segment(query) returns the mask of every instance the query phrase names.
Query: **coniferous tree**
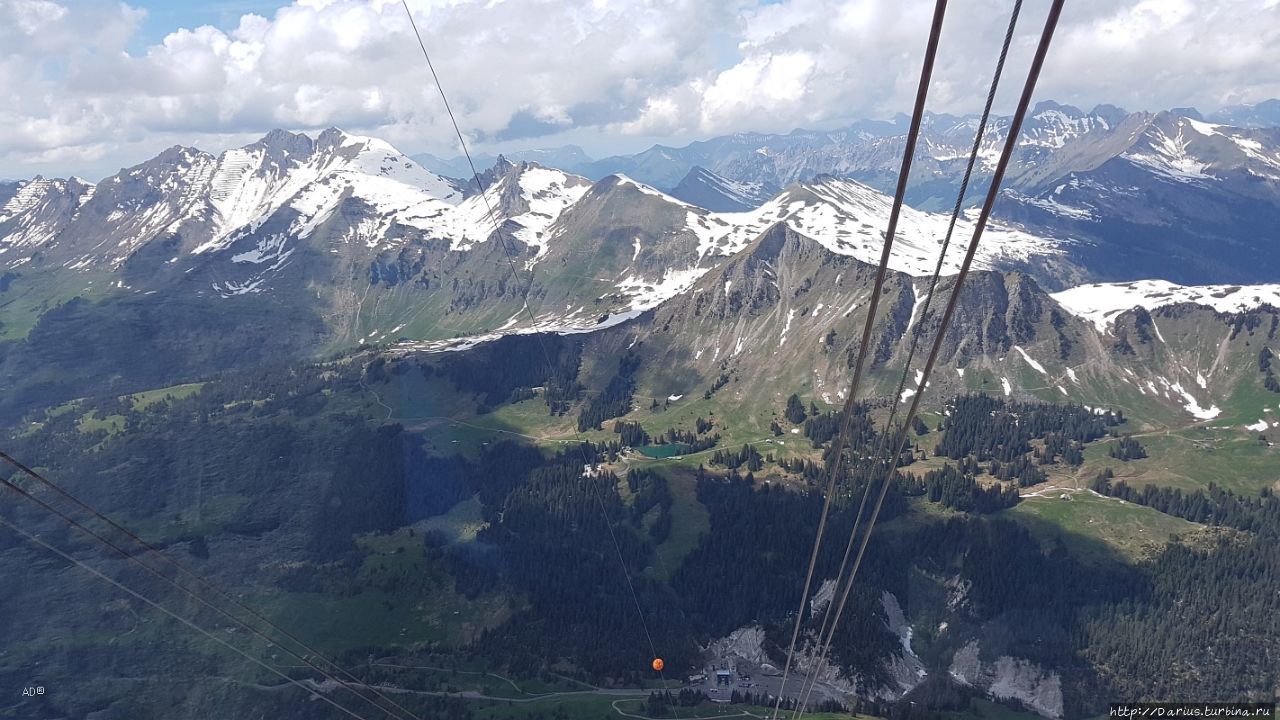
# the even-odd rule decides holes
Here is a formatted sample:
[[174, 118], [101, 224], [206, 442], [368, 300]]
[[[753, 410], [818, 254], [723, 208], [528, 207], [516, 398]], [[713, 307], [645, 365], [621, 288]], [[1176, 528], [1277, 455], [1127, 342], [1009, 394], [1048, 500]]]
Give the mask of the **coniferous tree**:
[[928, 427], [921, 418], [917, 415], [912, 417], [912, 428], [916, 435], [924, 435], [929, 432]]
[[1127, 434], [1121, 437], [1119, 441], [1113, 443], [1109, 446], [1108, 453], [1110, 457], [1124, 461], [1136, 460], [1148, 457], [1146, 450], [1139, 442], [1130, 435]]
[[621, 444], [630, 447], [640, 447], [650, 444], [651, 437], [648, 434], [638, 422], [628, 421], [615, 421], [612, 432], [619, 433]]
[[792, 394], [787, 401], [784, 416], [789, 423], [796, 424], [801, 424], [806, 418], [806, 412], [803, 404], [797, 394]]

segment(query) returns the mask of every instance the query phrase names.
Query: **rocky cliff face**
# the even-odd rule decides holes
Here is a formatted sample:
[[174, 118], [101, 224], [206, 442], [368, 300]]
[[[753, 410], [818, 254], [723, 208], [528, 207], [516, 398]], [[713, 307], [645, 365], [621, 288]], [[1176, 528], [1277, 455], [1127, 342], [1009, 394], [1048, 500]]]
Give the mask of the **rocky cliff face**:
[[949, 672], [956, 681], [979, 689], [997, 698], [1018, 700], [1037, 712], [1049, 718], [1063, 718], [1063, 699], [1060, 675], [1046, 670], [1024, 659], [1003, 656], [987, 661], [981, 660], [979, 641], [973, 640], [955, 653]]
[[905, 695], [924, 681], [928, 674], [925, 665], [912, 648], [912, 630], [895, 595], [887, 591], [882, 594], [881, 603], [890, 631], [899, 637], [902, 645], [902, 652], [891, 656], [885, 660], [886, 669], [901, 694]]

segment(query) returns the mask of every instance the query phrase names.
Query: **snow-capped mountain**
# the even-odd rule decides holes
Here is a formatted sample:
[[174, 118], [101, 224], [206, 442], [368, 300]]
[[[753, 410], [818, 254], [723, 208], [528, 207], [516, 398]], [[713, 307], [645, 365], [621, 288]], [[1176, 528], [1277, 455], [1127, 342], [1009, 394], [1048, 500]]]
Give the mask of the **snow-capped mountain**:
[[[22, 246], [68, 268], [119, 267], [141, 248], [160, 237], [180, 238], [174, 251], [200, 255], [223, 250], [255, 232], [281, 211], [292, 215], [289, 232], [303, 237], [332, 214], [341, 200], [350, 196], [365, 201], [377, 214], [420, 225], [464, 199], [453, 183], [422, 169], [383, 141], [352, 136], [332, 128], [315, 139], [278, 130], [251, 145], [214, 155], [192, 148], [172, 147], [144, 164], [126, 169], [82, 193], [79, 203], [57, 203], [57, 198], [67, 193], [68, 183], [57, 181], [32, 182], [5, 204], [4, 215], [7, 223], [22, 223], [27, 238], [38, 237], [42, 242]], [[11, 231], [0, 239], [10, 251], [6, 264], [36, 259], [30, 255], [18, 257], [18, 238]]]
[[[557, 170], [522, 161], [515, 166], [500, 155], [492, 168], [481, 176], [486, 195], [474, 194], [459, 206], [457, 215], [468, 218], [485, 217], [490, 207], [487, 203], [496, 203], [494, 211], [508, 223], [514, 237], [530, 247], [536, 248], [534, 261], [547, 251], [548, 233], [551, 226], [566, 209], [581, 199], [591, 186], [590, 181]], [[492, 229], [479, 223], [464, 223], [442, 231], [456, 233], [455, 249], [464, 249], [487, 239]]]
[[1129, 117], [1133, 128], [1123, 135], [1113, 135], [1100, 159], [1071, 162], [1071, 170], [1037, 189], [1005, 192], [996, 213], [1031, 228], [1055, 228], [1082, 241], [1075, 259], [1100, 280], [1130, 280], [1156, 277], [1185, 284], [1264, 283], [1280, 278], [1280, 255], [1275, 252], [1280, 216], [1280, 128], [1235, 128], [1171, 113]]
[[[566, 145], [561, 147], [513, 151], [496, 156], [484, 152], [472, 154], [471, 160], [477, 169], [482, 170], [495, 164], [501, 157], [514, 163], [527, 162], [560, 169], [573, 174], [583, 175], [582, 169], [593, 161], [580, 146]], [[464, 155], [451, 158], [444, 158], [428, 153], [420, 153], [410, 156], [414, 161], [430, 171], [443, 176], [455, 178], [472, 178], [471, 164]]]
[[[876, 261], [891, 199], [855, 181], [826, 177], [793, 186], [760, 204], [764, 188], [722, 181], [716, 187], [755, 209], [717, 213], [618, 174], [595, 182], [531, 163], [499, 160], [479, 178], [484, 194], [423, 169], [387, 143], [330, 129], [317, 138], [275, 130], [256, 143], [216, 155], [178, 146], [91, 187], [78, 181], [35, 181], [10, 188], [0, 216], [0, 267], [17, 272], [11, 280], [36, 315], [72, 296], [106, 297], [112, 294], [178, 299], [260, 296], [272, 303], [315, 309], [336, 344], [405, 338], [435, 340], [525, 328], [585, 329], [656, 305], [679, 293], [777, 222], [809, 235], [835, 253]], [[1069, 240], [1042, 237], [995, 223], [977, 263], [981, 268], [1027, 268], [1058, 285], [1075, 274], [1062, 259]], [[948, 217], [908, 208], [903, 212], [891, 267], [916, 275], [931, 273]], [[953, 272], [973, 224], [967, 217], [957, 227], [957, 243], [944, 268]], [[524, 307], [525, 285], [528, 293], [535, 320]]]
[[[1024, 273], [980, 270], [970, 274], [946, 333], [931, 384], [935, 399], [966, 391], [1124, 409], [1125, 413], [1173, 423], [1210, 422], [1245, 427], [1257, 421], [1255, 406], [1227, 401], [1236, 393], [1260, 392], [1265, 377], [1258, 370], [1258, 347], [1277, 341], [1280, 309], [1266, 306], [1267, 295], [1259, 289], [1240, 289], [1237, 298], [1228, 298], [1222, 289], [1180, 288], [1163, 297], [1154, 285], [1137, 300], [1150, 304], [1105, 312], [1109, 322], [1097, 322], [1094, 309], [1080, 304], [1095, 293], [1106, 295], [1108, 290], [1094, 286], [1052, 295]], [[642, 379], [656, 396], [725, 392], [741, 406], [776, 404], [789, 387], [810, 386], [820, 405], [838, 406], [848, 393], [849, 371], [866, 316], [877, 267], [853, 255], [840, 254], [785, 222], [775, 223], [678, 294], [630, 322], [585, 337], [590, 357], [615, 357], [634, 351], [649, 370]], [[907, 357], [913, 328], [921, 328], [927, 339], [938, 329], [944, 303], [938, 300], [925, 309], [927, 282], [893, 269], [888, 272], [873, 328], [868, 380], [872, 396], [891, 397]], [[1175, 301], [1207, 299], [1237, 314], [1223, 315], [1212, 307]], [[940, 299], [950, 294], [955, 279], [947, 277], [937, 290]], [[924, 359], [917, 353], [912, 366], [918, 380]], [[1123, 305], [1112, 293], [1108, 307]]]
[[[737, 225], [741, 230], [726, 235], [716, 246], [725, 254], [735, 252], [757, 233], [780, 221], [838, 254], [851, 255], [865, 262], [878, 263], [892, 204], [891, 198], [866, 184], [824, 175], [811, 182], [794, 185], [755, 211], [739, 214], [710, 215], [709, 221]], [[1071, 241], [1034, 235], [1012, 226], [991, 221], [986, 228], [975, 262], [976, 269], [1006, 269], [1034, 267], [1035, 273], [1049, 278], [1066, 271], [1059, 261]], [[894, 246], [889, 259], [890, 268], [916, 276], [932, 274], [950, 219], [949, 214], [928, 212], [904, 207], [900, 214]], [[943, 267], [944, 275], [957, 272], [973, 230], [976, 211], [969, 211], [958, 220]]]
[[[605, 158], [577, 168], [593, 179], [619, 171], [656, 187], [673, 188], [697, 166], [731, 181], [784, 186], [825, 174], [854, 178], [887, 192], [893, 189], [910, 118], [901, 114], [891, 122], [861, 121], [847, 128], [830, 131], [797, 130], [787, 134], [739, 133], [696, 142], [680, 148], [657, 146], [637, 154]], [[1038, 102], [1023, 125], [1017, 152], [1006, 176], [1006, 186], [1027, 193], [1049, 188], [1070, 172], [1090, 170], [1126, 150], [1164, 114], [1204, 121], [1199, 113], [1189, 108], [1162, 113], [1128, 112], [1111, 105], [1100, 105], [1088, 111], [1050, 101]], [[926, 113], [907, 199], [913, 206], [944, 209], [950, 207], [977, 128], [978, 117]], [[1225, 109], [1208, 118], [1215, 123], [1238, 128], [1275, 128], [1280, 99]], [[990, 170], [1005, 139], [1009, 117], [992, 117], [980, 150], [979, 177]], [[982, 182], [976, 182], [974, 196], [980, 194]]]
[[209, 287], [223, 294], [262, 290], [267, 278], [286, 264], [299, 243], [308, 240], [319, 227], [342, 215], [341, 241], [363, 245], [370, 253], [385, 250], [411, 235], [446, 239], [460, 249], [488, 239], [495, 221], [528, 246], [538, 247], [547, 226], [586, 189], [587, 182], [556, 170], [527, 165], [514, 168], [508, 164], [491, 171], [491, 195], [498, 199], [492, 220], [482, 197], [464, 192], [464, 185], [428, 172], [386, 142], [330, 129], [315, 138], [276, 130], [253, 144], [214, 155], [192, 148], [174, 147], [145, 163], [122, 171], [94, 187], [77, 180], [35, 180], [15, 186], [0, 210], [0, 266], [12, 268], [25, 264], [95, 272], [119, 270], [144, 250], [152, 254], [163, 243], [166, 264], [182, 264], [184, 274], [198, 265], [222, 264], [224, 280]]
[[[719, 137], [678, 148], [658, 146], [634, 155], [606, 158], [590, 164], [583, 172], [592, 178], [618, 171], [657, 187], [674, 187], [698, 166], [730, 181], [784, 186], [828, 174], [859, 180], [888, 193], [893, 190], [910, 119], [901, 114], [892, 122], [861, 122], [840, 130], [820, 132], [800, 130], [784, 135], [742, 133]], [[1047, 101], [1039, 103], [1024, 124], [1018, 152], [1005, 181], [1016, 187], [1026, 187], [1063, 174], [1094, 155], [1105, 152], [1105, 146], [1089, 153], [1106, 138], [1123, 137], [1134, 121], [1123, 110], [1103, 104], [1086, 113], [1073, 107]], [[917, 207], [950, 209], [977, 130], [978, 117], [926, 113], [908, 194], [908, 202]], [[1009, 117], [993, 117], [980, 150], [979, 177], [993, 169], [1009, 123]], [[1060, 169], [1058, 158], [1071, 158]], [[974, 184], [975, 195], [983, 189], [980, 182]]]
[[30, 262], [30, 255], [22, 253], [49, 244], [85, 202], [91, 199], [94, 189], [92, 185], [76, 177], [66, 180], [38, 178], [0, 186], [0, 265], [11, 268]]
[[[1195, 109], [1130, 113], [1106, 104], [1088, 111], [1047, 101], [1037, 104], [1025, 123], [995, 214], [1040, 235], [1066, 235], [1082, 241], [1072, 259], [1099, 279], [1124, 280], [1158, 277], [1189, 284], [1269, 282], [1280, 275], [1280, 256], [1272, 251], [1275, 226], [1280, 220], [1280, 181], [1276, 180], [1280, 138], [1273, 116], [1277, 101], [1221, 110], [1206, 121]], [[697, 166], [732, 182], [785, 185], [827, 174], [857, 180], [887, 193], [895, 185], [908, 119], [903, 115], [891, 122], [862, 122], [838, 131], [797, 131], [784, 135], [741, 133], [693, 143], [681, 148], [657, 146], [638, 154], [595, 161], [586, 173], [590, 176], [619, 171], [656, 187], [674, 187]], [[977, 127], [977, 117], [926, 114], [907, 194], [908, 203], [917, 208], [944, 211], [952, 207]], [[1008, 128], [1008, 117], [995, 117], [984, 135], [976, 177], [970, 186], [967, 203], [978, 203]]]
[[1263, 180], [1280, 181], [1280, 133], [1272, 129], [1243, 129], [1162, 113], [1153, 119], [1147, 130], [1120, 157], [1141, 165], [1166, 178], [1185, 182], [1229, 179], [1233, 173], [1244, 173]]
[[[686, 290], [703, 275], [735, 256], [771, 226], [781, 224], [809, 237], [833, 253], [872, 263], [878, 262], [892, 202], [890, 197], [856, 181], [827, 177], [794, 185], [754, 210], [739, 212], [713, 212], [683, 201], [623, 175], [613, 175], [598, 182], [547, 230], [549, 249], [536, 274], [539, 292], [571, 307], [579, 300], [546, 289], [558, 284], [557, 273], [573, 279], [573, 294], [594, 302], [575, 311], [585, 318], [592, 306], [609, 312], [646, 310]], [[1064, 259], [1070, 240], [1037, 236], [1006, 225], [990, 222], [974, 266], [983, 269], [1027, 269], [1058, 286], [1080, 273]], [[950, 215], [903, 208], [889, 267], [916, 277], [933, 273]], [[952, 245], [944, 264], [944, 273], [956, 272], [973, 229], [972, 212], [957, 223]]]
[[[375, 344], [454, 350], [509, 333], [597, 331], [619, 343], [645, 341], [663, 365], [689, 368], [691, 385], [670, 392], [701, 391], [729, 368], [762, 383], [811, 381], [834, 404], [881, 250], [892, 199], [868, 184], [831, 175], [793, 184], [751, 210], [715, 212], [620, 174], [596, 182], [531, 163], [499, 160], [479, 178], [484, 195], [422, 168], [386, 143], [330, 130], [315, 138], [276, 131], [251, 145], [217, 155], [176, 147], [100, 183], [40, 179], [0, 186], [0, 351], [5, 373], [23, 376], [58, 367], [67, 343], [91, 336], [115, 365], [89, 368], [65, 392], [83, 394], [97, 373], [147, 368], [137, 382], [157, 383], [229, 366]], [[1054, 221], [989, 224], [942, 357], [956, 369], [953, 386], [1013, 393], [1122, 398], [1128, 404], [1205, 420], [1214, 411], [1213, 394], [1249, 381], [1249, 335], [1217, 312], [1250, 312], [1280, 300], [1277, 286], [1189, 287], [1158, 281], [1098, 284], [1099, 267], [1086, 261], [1117, 252], [1081, 230], [1103, 214], [1174, 206], [1187, 187], [1217, 198], [1247, 175], [1267, 188], [1269, 130], [1236, 131], [1191, 118], [1173, 116], [1145, 126], [1119, 153], [1044, 193], [1011, 193], [1008, 202]], [[909, 328], [937, 322], [940, 304], [925, 310], [926, 280], [936, 264], [950, 215], [907, 207], [902, 210], [876, 332], [873, 366], [878, 373], [904, 361]], [[974, 228], [972, 211], [958, 222], [943, 273], [954, 273]], [[1106, 113], [1082, 123], [1051, 107], [1044, 120], [1094, 133]], [[1118, 205], [1125, 176], [1143, 184], [1137, 210]], [[1033, 146], [1053, 155], [1071, 146], [1046, 129]], [[1213, 360], [1227, 344], [1238, 361]], [[1198, 157], [1194, 178], [1184, 161]]]
[[781, 188], [771, 183], [763, 182], [749, 182], [730, 180], [701, 167], [694, 167], [671, 191], [672, 196], [689, 203], [715, 212], [726, 212], [745, 211], [755, 209], [777, 195]]
[[[763, 183], [749, 184], [696, 168], [686, 183], [748, 208], [717, 211], [619, 173], [591, 181], [537, 164], [499, 159], [479, 177], [485, 192], [428, 171], [387, 143], [331, 129], [314, 138], [276, 130], [256, 143], [216, 155], [178, 146], [93, 186], [78, 180], [37, 180], [0, 186], [0, 273], [9, 299], [0, 334], [17, 339], [76, 295], [96, 303], [146, 298], [155, 303], [205, 303], [212, 314], [222, 301], [269, 316], [308, 318], [298, 341], [320, 349], [404, 340], [433, 343], [530, 330], [580, 331], [607, 327], [697, 289], [774, 228], [782, 227], [824, 250], [807, 258], [838, 257], [873, 264], [879, 260], [891, 199], [871, 185], [830, 174], [794, 183], [765, 200]], [[975, 262], [977, 271], [1019, 271], [1051, 291], [1109, 279], [1115, 257], [1121, 274], [1181, 262], [1199, 227], [1185, 218], [1199, 211], [1208, 225], [1226, 202], [1233, 223], [1265, 214], [1276, 168], [1274, 129], [1244, 130], [1170, 114], [1142, 117], [1103, 107], [1086, 114], [1065, 106], [1042, 103], [1022, 145], [1023, 178], [1074, 167], [1057, 185], [1037, 192], [1037, 180], [1003, 198], [1007, 218], [989, 224]], [[950, 214], [905, 207], [888, 265], [908, 279], [926, 276], [934, 269]], [[1158, 306], [1156, 300], [1234, 297], [1230, 288], [1179, 291], [1144, 287], [1134, 303], [1115, 286], [1095, 286], [1061, 297], [1061, 310], [1095, 324], [1098, 315], [1113, 321], [1134, 305]], [[932, 116], [926, 154], [935, 167], [960, 162], [975, 127], [963, 118]], [[1200, 272], [1269, 242], [1266, 229], [1248, 242], [1201, 247]], [[955, 273], [973, 229], [973, 210], [958, 222], [942, 271]], [[894, 142], [895, 125], [885, 123], [849, 130], [868, 152]], [[1075, 301], [1115, 296], [1128, 306], [1086, 307]], [[921, 288], [913, 288], [902, 322], [914, 321]], [[759, 136], [741, 135], [730, 144], [748, 148]], [[1266, 258], [1249, 261], [1258, 274], [1269, 272]], [[1122, 232], [1147, 222], [1146, 234]], [[987, 142], [999, 143], [999, 122]], [[1146, 277], [1188, 278], [1151, 272]]]

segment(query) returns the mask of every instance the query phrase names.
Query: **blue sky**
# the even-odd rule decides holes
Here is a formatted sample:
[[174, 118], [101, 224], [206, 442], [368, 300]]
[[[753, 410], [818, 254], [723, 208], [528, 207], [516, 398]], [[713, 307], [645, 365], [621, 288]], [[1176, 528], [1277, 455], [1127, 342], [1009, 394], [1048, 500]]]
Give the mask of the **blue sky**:
[[131, 0], [130, 5], [146, 10], [148, 15], [127, 47], [132, 54], [142, 54], [148, 46], [161, 42], [166, 35], [181, 27], [192, 28], [204, 25], [211, 25], [225, 31], [233, 29], [239, 22], [241, 16], [251, 13], [271, 17], [277, 9], [291, 3], [278, 0], [216, 0], [208, 2], [188, 2], [184, 0]]

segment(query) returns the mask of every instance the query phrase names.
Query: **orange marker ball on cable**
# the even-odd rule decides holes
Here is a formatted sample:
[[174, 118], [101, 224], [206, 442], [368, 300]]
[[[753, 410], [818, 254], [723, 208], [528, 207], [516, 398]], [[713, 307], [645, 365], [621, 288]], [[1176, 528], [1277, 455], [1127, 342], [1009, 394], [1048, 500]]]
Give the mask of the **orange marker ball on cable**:
[[661, 672], [664, 668], [665, 664], [662, 658], [655, 658], [652, 662], [652, 666], [655, 671]]

